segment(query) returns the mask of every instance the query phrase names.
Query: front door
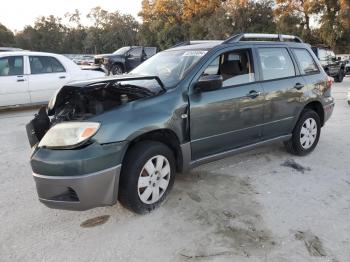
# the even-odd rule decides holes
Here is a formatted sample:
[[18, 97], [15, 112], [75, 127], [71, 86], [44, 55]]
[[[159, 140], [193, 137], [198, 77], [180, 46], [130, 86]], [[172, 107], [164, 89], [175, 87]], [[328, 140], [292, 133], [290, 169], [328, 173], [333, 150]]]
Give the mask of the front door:
[[0, 58], [0, 106], [9, 106], [14, 105], [25, 104], [30, 103], [30, 99], [28, 89], [28, 79], [26, 75], [24, 75], [24, 61], [23, 56], [9, 56]]
[[135, 68], [136, 67], [140, 64], [141, 64], [142, 60], [142, 47], [135, 47], [128, 52], [126, 60], [126, 68], [128, 72]]
[[263, 121], [263, 110], [264, 102], [263, 91], [260, 84], [255, 82], [256, 76], [251, 49], [235, 49], [220, 54], [212, 61], [208, 63], [205, 70], [203, 70], [202, 75], [219, 74], [223, 77], [223, 87], [218, 90], [196, 93], [192, 91], [189, 97], [190, 107], [190, 130], [191, 140], [192, 160], [196, 160], [211, 155], [223, 152], [260, 141]]

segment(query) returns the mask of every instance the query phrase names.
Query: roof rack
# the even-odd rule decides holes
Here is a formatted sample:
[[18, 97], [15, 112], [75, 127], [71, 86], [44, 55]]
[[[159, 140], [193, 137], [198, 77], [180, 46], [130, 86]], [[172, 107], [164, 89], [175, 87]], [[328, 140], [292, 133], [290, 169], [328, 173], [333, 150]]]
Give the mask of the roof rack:
[[181, 42], [177, 44], [176, 44], [170, 48], [172, 48], [181, 46], [194, 45], [198, 44], [213, 43], [222, 43], [222, 40], [194, 40], [192, 41], [187, 41]]
[[303, 43], [303, 41], [302, 39], [298, 37], [293, 35], [275, 34], [254, 33], [239, 33], [241, 34], [237, 34], [230, 37], [223, 42], [225, 44], [230, 43], [239, 42], [244, 39], [260, 39], [258, 38], [265, 39], [276, 39], [281, 42], [290, 40], [295, 41], [293, 42]]

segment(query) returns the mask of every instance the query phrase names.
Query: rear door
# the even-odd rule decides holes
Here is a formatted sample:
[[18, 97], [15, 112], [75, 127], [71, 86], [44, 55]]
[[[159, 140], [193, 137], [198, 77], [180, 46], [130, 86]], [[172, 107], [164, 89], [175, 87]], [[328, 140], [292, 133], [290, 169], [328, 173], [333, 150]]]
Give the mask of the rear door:
[[0, 106], [6, 106], [24, 104], [30, 103], [30, 99], [28, 89], [28, 78], [25, 74], [25, 61], [23, 56], [8, 56], [6, 57], [1, 57], [0, 60]]
[[300, 76], [296, 63], [292, 58], [290, 51], [287, 47], [263, 47], [263, 46], [256, 49], [257, 56], [259, 60], [259, 66], [262, 78], [261, 84], [263, 88], [265, 95], [264, 118], [263, 137], [265, 140], [289, 134], [292, 132], [296, 117], [302, 105], [301, 101], [305, 88], [305, 82], [302, 76]]
[[57, 58], [50, 56], [29, 56], [30, 71], [29, 80], [29, 90], [32, 103], [36, 103], [45, 102], [49, 101], [51, 97], [57, 89], [61, 88], [69, 80], [69, 76], [65, 68], [62, 64]]

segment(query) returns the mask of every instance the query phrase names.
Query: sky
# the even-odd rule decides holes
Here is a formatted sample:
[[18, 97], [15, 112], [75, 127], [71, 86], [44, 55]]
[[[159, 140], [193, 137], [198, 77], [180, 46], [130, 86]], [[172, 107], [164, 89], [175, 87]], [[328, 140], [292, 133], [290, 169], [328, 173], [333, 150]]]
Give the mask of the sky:
[[[65, 13], [72, 12], [76, 9], [78, 9], [84, 18], [92, 8], [99, 6], [108, 11], [112, 12], [117, 10], [124, 14], [130, 14], [137, 18], [137, 14], [141, 9], [141, 0], [5, 0], [1, 2], [1, 6], [0, 23], [1, 23], [13, 31], [19, 31], [23, 29], [25, 25], [33, 25], [36, 18], [40, 16], [44, 16], [53, 15], [63, 17]], [[82, 23], [87, 22], [83, 20]]]

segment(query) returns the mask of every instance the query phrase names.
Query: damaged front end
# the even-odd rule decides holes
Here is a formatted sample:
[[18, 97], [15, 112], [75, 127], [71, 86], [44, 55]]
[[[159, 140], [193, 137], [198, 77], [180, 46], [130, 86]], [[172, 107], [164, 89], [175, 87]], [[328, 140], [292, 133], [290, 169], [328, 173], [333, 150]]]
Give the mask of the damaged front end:
[[138, 77], [128, 76], [122, 76], [122, 77], [71, 83], [58, 90], [49, 102], [48, 107], [42, 107], [31, 121], [26, 125], [27, 134], [31, 147], [37, 145], [43, 138], [47, 131], [59, 123], [73, 121], [85, 121], [91, 117], [98, 115], [130, 102], [143, 98], [158, 95], [165, 91], [163, 84], [158, 77], [152, 76], [142, 76]]

